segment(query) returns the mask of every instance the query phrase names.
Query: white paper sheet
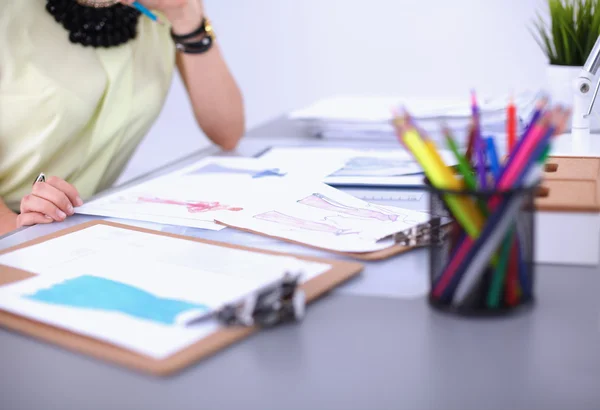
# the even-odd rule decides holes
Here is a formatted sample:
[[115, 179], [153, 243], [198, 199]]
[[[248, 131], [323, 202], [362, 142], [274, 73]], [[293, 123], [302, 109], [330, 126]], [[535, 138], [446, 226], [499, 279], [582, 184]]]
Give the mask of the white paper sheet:
[[301, 186], [298, 182], [294, 189], [280, 194], [271, 204], [264, 204], [260, 210], [247, 210], [236, 213], [217, 215], [217, 220], [233, 227], [249, 230], [314, 246], [320, 248], [344, 252], [369, 252], [387, 248], [394, 244], [389, 240], [381, 240], [388, 236], [429, 220], [430, 216], [426, 213], [369, 203], [323, 184], [306, 184]]
[[269, 180], [286, 178], [287, 172], [281, 167], [271, 166], [268, 161], [251, 158], [207, 158], [183, 169], [117, 192], [99, 198], [76, 208], [76, 213], [143, 221], [213, 230], [219, 230], [225, 227], [214, 223], [214, 216], [223, 213], [236, 213], [256, 200], [253, 190], [265, 190], [269, 185]]
[[[322, 182], [332, 186], [342, 187], [347, 186], [364, 186], [381, 187], [404, 186], [423, 186], [424, 177], [420, 165], [416, 162], [411, 154], [402, 149], [390, 150], [375, 149], [367, 150], [340, 148], [290, 147], [274, 147], [260, 157], [272, 163], [286, 164], [289, 169], [295, 172], [306, 168], [308, 164], [317, 164], [322, 163], [329, 164], [329, 168], [324, 170]], [[455, 156], [449, 150], [439, 150], [440, 154], [447, 165], [452, 166], [457, 163]]]
[[[316, 120], [345, 122], [349, 123], [372, 122], [377, 123], [390, 122], [392, 115], [392, 109], [404, 107], [409, 110], [413, 118], [420, 120], [428, 119], [432, 120], [449, 119], [470, 119], [472, 114], [469, 95], [463, 98], [427, 99], [404, 96], [343, 95], [338, 95], [320, 100], [306, 107], [291, 112], [289, 117], [298, 120]], [[479, 103], [482, 117], [486, 118], [494, 116], [504, 119], [506, 114], [506, 107], [511, 97], [518, 107], [528, 107], [534, 105], [538, 92], [524, 92], [516, 96], [501, 96], [493, 98], [481, 97]]]
[[[6, 265], [36, 273], [36, 277], [0, 287], [0, 308], [21, 315], [102, 340], [156, 358], [164, 358], [209, 335], [220, 327], [215, 320], [209, 319], [187, 327], [179, 324], [176, 319], [179, 315], [193, 311], [208, 311], [245, 296], [279, 279], [287, 271], [303, 272], [303, 280], [308, 280], [328, 270], [330, 265], [301, 261], [291, 257], [272, 256], [219, 247], [181, 239], [161, 236], [102, 225], [98, 225], [0, 256], [0, 264]], [[89, 289], [90, 280], [101, 285]], [[113, 292], [115, 282], [119, 293]]]

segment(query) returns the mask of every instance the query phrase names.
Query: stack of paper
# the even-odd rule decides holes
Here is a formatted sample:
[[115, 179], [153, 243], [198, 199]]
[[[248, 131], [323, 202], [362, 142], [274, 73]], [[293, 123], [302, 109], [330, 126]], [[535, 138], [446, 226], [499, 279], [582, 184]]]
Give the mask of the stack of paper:
[[[284, 164], [290, 172], [300, 174], [306, 172], [306, 164], [318, 164], [318, 167], [311, 167], [313, 173], [317, 168], [320, 172], [319, 180], [331, 186], [338, 187], [353, 187], [358, 186], [381, 187], [424, 187], [424, 175], [421, 167], [410, 153], [403, 149], [399, 145], [399, 149], [362, 149], [323, 147], [273, 147], [263, 154], [259, 159], [272, 163]], [[447, 166], [454, 166], [457, 162], [456, 158], [450, 150], [438, 150]]]
[[[391, 140], [396, 138], [391, 122], [393, 109], [407, 109], [418, 122], [420, 127], [434, 138], [440, 136], [440, 124], [444, 123], [454, 131], [458, 140], [463, 140], [471, 120], [472, 113], [469, 99], [458, 100], [422, 99], [395, 97], [339, 96], [319, 101], [305, 108], [290, 113], [289, 117], [306, 125], [312, 134], [324, 138], [375, 140]], [[495, 133], [503, 133], [505, 128], [506, 112], [509, 97], [479, 100], [482, 126], [482, 132]], [[513, 98], [519, 114], [519, 128], [523, 128], [534, 108], [540, 93], [527, 92]]]

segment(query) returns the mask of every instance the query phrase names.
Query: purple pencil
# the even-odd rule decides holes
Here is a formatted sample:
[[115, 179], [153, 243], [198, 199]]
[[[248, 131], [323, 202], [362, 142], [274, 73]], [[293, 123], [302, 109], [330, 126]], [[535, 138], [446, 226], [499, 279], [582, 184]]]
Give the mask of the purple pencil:
[[474, 131], [475, 135], [474, 142], [477, 159], [477, 174], [479, 182], [479, 189], [486, 189], [487, 185], [486, 180], [485, 163], [486, 165], [485, 148], [481, 133], [480, 114], [475, 93], [474, 91], [471, 92], [472, 113], [474, 122]]

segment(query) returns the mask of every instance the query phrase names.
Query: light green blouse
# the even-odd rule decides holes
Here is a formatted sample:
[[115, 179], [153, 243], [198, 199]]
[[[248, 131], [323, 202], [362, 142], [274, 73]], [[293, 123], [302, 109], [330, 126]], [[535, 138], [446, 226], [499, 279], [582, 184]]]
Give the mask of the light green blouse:
[[29, 192], [33, 181], [40, 172], [60, 177], [75, 185], [84, 200], [113, 184], [137, 146], [157, 117], [164, 103], [171, 82], [175, 59], [175, 51], [168, 27], [157, 24], [145, 17], [140, 17], [137, 38], [123, 45], [106, 49], [85, 47], [69, 42], [67, 31], [45, 10], [46, 0], [0, 0], [0, 197], [14, 210], [18, 209], [21, 198]]

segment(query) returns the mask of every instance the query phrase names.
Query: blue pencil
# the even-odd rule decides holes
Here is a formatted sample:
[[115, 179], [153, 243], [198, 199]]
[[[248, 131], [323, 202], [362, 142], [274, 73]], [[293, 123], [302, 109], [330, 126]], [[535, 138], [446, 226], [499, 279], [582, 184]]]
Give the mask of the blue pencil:
[[493, 137], [487, 137], [485, 139], [488, 157], [493, 176], [495, 181], [497, 181], [500, 175], [500, 169], [499, 160], [495, 144]]
[[162, 20], [148, 9], [140, 3], [136, 1], [132, 3], [132, 6], [152, 20], [158, 23], [163, 24]]

